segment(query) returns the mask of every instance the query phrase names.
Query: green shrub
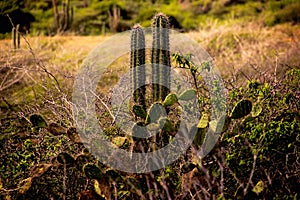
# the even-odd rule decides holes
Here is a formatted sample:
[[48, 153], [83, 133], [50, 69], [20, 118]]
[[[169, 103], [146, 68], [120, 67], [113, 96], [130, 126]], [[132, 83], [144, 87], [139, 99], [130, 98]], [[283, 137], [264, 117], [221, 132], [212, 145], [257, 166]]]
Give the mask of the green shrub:
[[270, 2], [269, 8], [266, 13], [264, 17], [265, 18], [264, 21], [266, 25], [271, 26], [275, 25], [276, 24], [288, 22], [297, 23], [299, 23], [300, 19], [300, 15], [298, 11], [300, 8], [300, 3], [298, 2], [296, 2], [288, 4], [279, 4], [279, 2], [276, 3], [278, 4], [271, 4]]

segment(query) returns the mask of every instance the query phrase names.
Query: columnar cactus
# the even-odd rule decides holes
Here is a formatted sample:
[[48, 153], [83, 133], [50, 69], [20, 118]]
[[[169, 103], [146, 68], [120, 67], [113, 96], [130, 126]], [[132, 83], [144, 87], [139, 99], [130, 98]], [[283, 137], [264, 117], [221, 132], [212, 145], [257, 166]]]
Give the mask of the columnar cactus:
[[151, 61], [152, 65], [152, 81], [154, 82], [153, 87], [153, 101], [162, 100], [168, 95], [170, 86], [170, 68], [165, 66], [170, 66], [170, 62], [169, 39], [169, 21], [166, 15], [160, 13], [155, 16], [153, 20], [152, 29], [153, 36], [152, 51]]
[[12, 29], [12, 37], [13, 47], [15, 50], [17, 46], [16, 41], [16, 29], [14, 26]]
[[13, 45], [14, 49], [19, 49], [20, 47], [20, 35], [19, 28], [19, 24], [17, 24], [17, 26], [12, 28], [12, 37]]
[[145, 109], [146, 109], [145, 96], [146, 91], [145, 82], [146, 73], [145, 72], [145, 38], [143, 29], [138, 25], [137, 25], [133, 27], [131, 35], [131, 47], [130, 64], [132, 75], [131, 79], [133, 87], [133, 91], [134, 101], [140, 105]]
[[16, 27], [17, 41], [17, 47], [19, 50], [20, 46], [20, 34], [19, 29], [20, 25], [18, 23]]

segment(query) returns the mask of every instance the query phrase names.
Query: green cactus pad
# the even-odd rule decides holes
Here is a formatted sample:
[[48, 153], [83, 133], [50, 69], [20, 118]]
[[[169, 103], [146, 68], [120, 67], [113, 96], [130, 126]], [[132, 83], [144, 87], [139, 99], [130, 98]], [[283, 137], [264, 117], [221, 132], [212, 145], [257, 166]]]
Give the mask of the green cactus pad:
[[194, 130], [197, 129], [197, 132], [194, 138], [193, 142], [196, 146], [200, 147], [203, 143], [206, 133], [206, 128], [199, 128], [195, 126], [192, 127], [190, 132], [196, 131]]
[[203, 152], [210, 152], [216, 144], [216, 135], [215, 137], [214, 132], [209, 129], [208, 130], [205, 136], [203, 144], [204, 146], [203, 150], [205, 151]]
[[32, 123], [33, 127], [40, 128], [46, 128], [47, 126], [47, 124], [45, 120], [41, 115], [37, 114], [34, 114], [30, 116], [30, 122]]
[[97, 165], [90, 163], [83, 165], [83, 170], [87, 178], [92, 179], [101, 179], [103, 178], [103, 174], [99, 167]]
[[127, 139], [126, 137], [116, 136], [118, 137], [114, 137], [112, 140], [112, 141], [115, 145], [119, 147], [123, 146]]
[[194, 89], [188, 89], [186, 90], [179, 95], [178, 99], [181, 100], [188, 101], [194, 99], [196, 97], [196, 93]]
[[208, 126], [209, 120], [209, 115], [205, 113], [204, 113], [201, 118], [197, 126], [197, 127], [201, 129], [202, 128], [206, 128]]
[[214, 132], [220, 131], [218, 128], [218, 121], [217, 120], [213, 120], [209, 122], [209, 128]]
[[146, 113], [146, 112], [143, 107], [144, 106], [138, 105], [134, 105], [133, 108], [133, 112], [136, 117], [139, 117], [143, 119], [146, 119], [147, 114]]
[[133, 135], [137, 136], [138, 135], [143, 135], [148, 133], [145, 133], [145, 123], [143, 122], [138, 122], [134, 124], [132, 130]]
[[261, 105], [261, 103], [258, 103], [254, 104], [254, 105], [252, 109], [251, 114], [252, 117], [256, 117], [260, 115], [263, 109]]
[[247, 115], [251, 112], [252, 108], [252, 102], [249, 100], [245, 99], [240, 101], [235, 105], [235, 106], [232, 111], [230, 117], [233, 119], [238, 119], [243, 117]]
[[162, 105], [163, 104], [157, 103], [153, 103], [155, 104], [152, 104], [148, 112], [146, 119], [146, 124], [152, 123], [156, 123], [160, 117], [162, 117], [166, 116], [166, 113]]
[[151, 123], [147, 125], [147, 129], [150, 131], [156, 131], [160, 129], [160, 128], [159, 124], [155, 123]]
[[228, 128], [230, 121], [230, 120], [226, 114], [221, 115], [218, 119], [213, 120], [209, 122], [209, 128], [215, 133], [220, 133], [224, 131]]
[[173, 123], [167, 118], [160, 118], [158, 124], [159, 122], [159, 126], [162, 127], [162, 130], [167, 133], [171, 133], [175, 131], [175, 128]]
[[177, 94], [171, 93], [167, 95], [163, 103], [163, 106], [170, 106], [178, 102], [178, 99], [176, 95]]

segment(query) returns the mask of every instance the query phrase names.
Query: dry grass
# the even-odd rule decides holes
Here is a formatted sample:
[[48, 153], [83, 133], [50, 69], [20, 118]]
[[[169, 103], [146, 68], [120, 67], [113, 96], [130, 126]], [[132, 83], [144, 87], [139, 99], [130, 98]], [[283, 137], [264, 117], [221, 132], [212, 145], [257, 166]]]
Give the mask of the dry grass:
[[242, 70], [247, 72], [253, 68], [250, 66], [256, 66], [262, 70], [273, 70], [281, 65], [298, 66], [300, 65], [300, 29], [299, 25], [295, 26], [288, 24], [279, 25], [269, 28], [264, 27], [260, 24], [256, 23], [240, 24], [232, 24], [229, 22], [220, 26], [216, 23], [212, 23], [208, 28], [198, 32], [192, 32], [188, 34], [201, 44], [210, 54], [214, 59], [216, 64], [223, 75], [235, 74], [242, 69]]

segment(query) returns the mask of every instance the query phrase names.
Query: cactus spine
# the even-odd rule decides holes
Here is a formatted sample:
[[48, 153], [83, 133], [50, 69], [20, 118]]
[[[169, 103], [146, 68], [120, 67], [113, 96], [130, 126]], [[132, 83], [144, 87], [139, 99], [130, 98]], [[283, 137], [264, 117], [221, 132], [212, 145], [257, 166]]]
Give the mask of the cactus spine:
[[169, 92], [170, 84], [170, 68], [165, 66], [170, 66], [170, 62], [169, 39], [169, 21], [166, 15], [160, 13], [155, 16], [153, 20], [152, 29], [153, 36], [152, 51], [151, 61], [152, 65], [152, 81], [154, 82], [153, 86], [153, 101], [164, 100]]
[[145, 94], [146, 93], [145, 80], [146, 75], [145, 70], [145, 37], [144, 32], [141, 26], [137, 25], [133, 27], [131, 35], [131, 53], [130, 57], [131, 61], [130, 66], [132, 71], [131, 76], [132, 74], [131, 80], [133, 87], [133, 91], [134, 101], [140, 105], [145, 109], [146, 109]]

